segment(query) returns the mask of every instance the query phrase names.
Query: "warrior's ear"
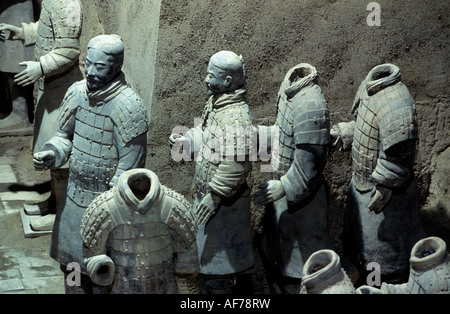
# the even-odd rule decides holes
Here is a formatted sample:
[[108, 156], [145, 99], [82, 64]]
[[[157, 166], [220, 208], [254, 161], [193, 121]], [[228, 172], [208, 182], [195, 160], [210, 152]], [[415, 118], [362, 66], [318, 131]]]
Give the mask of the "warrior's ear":
[[225, 84], [227, 88], [230, 88], [232, 86], [233, 82], [233, 78], [230, 76], [226, 76], [225, 80]]

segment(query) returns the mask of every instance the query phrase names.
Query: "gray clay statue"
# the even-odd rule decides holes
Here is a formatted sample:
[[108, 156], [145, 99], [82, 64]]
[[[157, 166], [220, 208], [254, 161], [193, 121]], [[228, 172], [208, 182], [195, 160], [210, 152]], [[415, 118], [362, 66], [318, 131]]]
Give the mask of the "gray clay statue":
[[419, 218], [417, 188], [413, 174], [415, 143], [417, 136], [417, 120], [414, 101], [407, 88], [401, 81], [400, 69], [392, 64], [383, 64], [373, 68], [359, 87], [352, 110], [356, 120], [349, 124], [343, 123], [333, 126], [331, 134], [334, 144], [343, 148], [352, 148], [352, 175], [345, 214], [343, 243], [344, 247], [344, 255], [348, 256], [361, 274], [365, 273], [366, 265], [374, 261], [381, 266], [381, 275], [384, 282], [400, 282], [406, 280], [409, 272], [409, 254], [414, 244], [423, 236]]
[[312, 254], [305, 263], [303, 269], [303, 275], [301, 285], [301, 294], [356, 294], [356, 291], [351, 281], [344, 270], [342, 269], [339, 256], [332, 250], [320, 250]]
[[[13, 25], [3, 25], [0, 30], [10, 32], [9, 38], [13, 40], [21, 40], [25, 46], [34, 45], [34, 60], [27, 60], [21, 63], [23, 70], [15, 76], [14, 83], [20, 86], [29, 86], [36, 82], [34, 91], [36, 104], [34, 114], [33, 153], [39, 152], [42, 148], [43, 144], [49, 140], [57, 130], [59, 109], [67, 90], [73, 83], [82, 79], [82, 74], [79, 68], [80, 42], [79, 43], [82, 27], [82, 6], [80, 0], [37, 0], [41, 6], [39, 22], [29, 23], [22, 22], [20, 27]], [[64, 193], [68, 178], [68, 164], [58, 168], [50, 170], [51, 192], [49, 199], [37, 204], [25, 204], [25, 213], [32, 215], [47, 215], [39, 219], [33, 219], [30, 226], [37, 231], [51, 230], [55, 216], [57, 203]]]
[[80, 223], [85, 210], [95, 197], [115, 186], [121, 173], [129, 169], [144, 167], [146, 158], [146, 142], [148, 126], [146, 109], [141, 99], [127, 84], [124, 74], [121, 70], [124, 54], [124, 46], [122, 41], [117, 35], [101, 35], [89, 40], [85, 70], [87, 79], [74, 83], [68, 90], [61, 106], [57, 133], [43, 145], [42, 151], [34, 154], [34, 166], [39, 169], [46, 167], [57, 169], [69, 161], [69, 176], [65, 199], [58, 208], [52, 235], [51, 256], [63, 265], [77, 261], [81, 266], [82, 273], [86, 272], [83, 266], [82, 241], [79, 231]]
[[328, 227], [328, 211], [327, 198], [322, 173], [326, 163], [330, 128], [328, 108], [323, 93], [316, 80], [317, 70], [309, 64], [303, 63], [295, 66], [287, 72], [279, 90], [277, 102], [277, 119], [274, 127], [279, 129], [279, 146], [272, 148], [272, 158], [275, 158], [277, 167], [273, 173], [273, 179], [261, 185], [255, 196], [255, 205], [269, 204], [266, 208], [266, 220], [264, 226], [262, 244], [269, 284], [273, 293], [299, 293], [302, 271], [304, 264], [311, 254], [321, 249], [331, 248]]
[[450, 256], [447, 251], [447, 245], [441, 238], [435, 237], [428, 237], [417, 242], [411, 250], [410, 261], [410, 274], [407, 282], [402, 284], [391, 284], [383, 282], [379, 290], [373, 287], [363, 286], [358, 289], [358, 293], [363, 294], [450, 294]]
[[184, 197], [162, 185], [154, 172], [139, 168], [122, 173], [116, 186], [97, 197], [87, 209], [82, 220], [81, 233], [85, 248], [85, 260], [87, 272], [94, 283], [100, 286], [105, 286], [104, 292], [116, 294], [158, 293], [159, 294], [179, 292], [175, 275], [185, 276], [196, 276], [198, 272], [198, 256], [196, 243], [197, 225], [190, 205]]
[[27, 61], [27, 69], [17, 75], [16, 83], [20, 85], [27, 85], [37, 81], [37, 96], [35, 114], [35, 123], [33, 147], [35, 152], [39, 151], [44, 143], [50, 139], [56, 131], [59, 111], [58, 110], [67, 89], [76, 81], [82, 79], [82, 75], [78, 65], [80, 51], [80, 38], [82, 27], [82, 5], [80, 0], [42, 0], [40, 17], [38, 22], [29, 24], [23, 23], [22, 30], [24, 46], [35, 44], [35, 61]]
[[[46, 92], [55, 94], [58, 89], [58, 94], [65, 94], [65, 89], [61, 92], [57, 85], [66, 82], [64, 86], [70, 85], [81, 76], [78, 66], [78, 59], [80, 52], [79, 38], [81, 33], [82, 21], [82, 8], [80, 0], [44, 0], [36, 2], [41, 2], [41, 14], [38, 22], [30, 23], [21, 23], [21, 27], [7, 24], [3, 24], [0, 30], [11, 32], [10, 39], [21, 40], [25, 46], [35, 45], [35, 61], [25, 61], [20, 64], [27, 67], [16, 76], [15, 84], [26, 86], [38, 82], [37, 105], [42, 96], [45, 87]], [[52, 125], [47, 125], [44, 120], [38, 123], [35, 132], [39, 135], [39, 126], [44, 125], [51, 130], [46, 131], [47, 139], [51, 137], [55, 129]], [[60, 102], [45, 109], [50, 113], [58, 109]], [[45, 101], [47, 106], [48, 101], [55, 97], [54, 95]], [[42, 139], [37, 145], [46, 141]], [[36, 112], [40, 112], [37, 107]]]
[[[199, 223], [199, 229], [197, 237], [200, 265], [200, 273], [205, 278], [206, 286], [210, 288], [226, 287], [233, 286], [236, 278], [238, 278], [236, 288], [249, 277], [248, 273], [253, 270], [254, 261], [250, 215], [250, 191], [245, 180], [251, 170], [251, 163], [248, 157], [250, 143], [248, 139], [242, 142], [242, 149], [238, 149], [237, 139], [242, 135], [241, 131], [252, 129], [252, 119], [249, 107], [246, 102], [245, 69], [242, 57], [230, 51], [221, 51], [211, 56], [207, 70], [207, 75], [204, 81], [207, 85], [209, 98], [204, 109], [201, 126], [192, 129], [183, 137], [192, 141], [192, 147], [199, 147], [194, 143], [196, 139], [201, 138], [200, 153], [202, 157], [197, 159], [195, 174], [195, 199], [193, 207]], [[230, 136], [234, 136], [234, 141], [225, 141]]]
[[5, 30], [0, 32], [0, 61], [0, 81], [9, 95], [9, 101], [2, 100], [0, 106], [3, 114], [7, 112], [6, 107], [11, 105], [11, 112], [0, 120], [0, 137], [7, 136], [24, 136], [33, 134], [33, 126], [30, 122], [30, 114], [33, 110], [32, 91], [32, 86], [25, 87], [14, 84], [14, 76], [19, 73], [24, 69], [20, 64], [22, 62], [32, 60], [34, 56], [34, 47], [30, 46], [24, 46], [21, 41], [15, 40], [6, 40], [12, 39], [10, 35], [7, 39], [8, 31], [4, 26], [17, 26], [23, 23], [29, 23], [34, 22], [34, 9], [32, 0], [2, 0], [0, 4], [0, 28]]

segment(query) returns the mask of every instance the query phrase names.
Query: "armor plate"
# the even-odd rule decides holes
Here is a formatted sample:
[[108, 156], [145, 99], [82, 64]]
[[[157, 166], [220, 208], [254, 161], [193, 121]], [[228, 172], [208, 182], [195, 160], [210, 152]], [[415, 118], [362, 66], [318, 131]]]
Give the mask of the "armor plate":
[[[88, 99], [85, 89], [84, 81], [73, 85], [74, 91], [67, 92], [77, 95], [72, 101], [77, 104], [76, 110], [69, 110], [74, 106], [68, 106], [67, 114], [74, 113], [74, 125], [72, 155], [69, 173], [69, 179], [67, 195], [78, 205], [87, 207], [96, 196], [110, 188], [110, 184], [117, 171], [119, 156], [119, 147], [124, 147], [131, 139], [147, 132], [147, 115], [139, 96], [130, 89], [124, 86], [115, 92], [113, 97], [96, 103]], [[60, 123], [69, 123], [65, 117]]]
[[[411, 294], [450, 294], [450, 256], [447, 252], [447, 245], [441, 238], [435, 237], [429, 237], [418, 241], [411, 251], [410, 265], [411, 269], [408, 283], [406, 289], [406, 293]], [[431, 249], [432, 254], [428, 255], [424, 254], [423, 253]]]
[[301, 294], [355, 294], [356, 292], [354, 287], [349, 277], [341, 266], [340, 257], [332, 250], [323, 249], [316, 252], [311, 255], [306, 262], [303, 268], [303, 275], [301, 285]]
[[[209, 184], [216, 173], [221, 161], [227, 160], [248, 161], [248, 155], [253, 144], [252, 140], [257, 140], [253, 138], [252, 117], [247, 103], [238, 97], [237, 101], [231, 104], [227, 102], [221, 104], [220, 100], [213, 105], [213, 97], [210, 97], [202, 118], [202, 144], [201, 149], [202, 155], [197, 162], [195, 174], [195, 179], [196, 191], [201, 199], [212, 190]], [[241, 183], [245, 181], [244, 177]]]
[[329, 143], [329, 114], [326, 101], [319, 86], [310, 82], [310, 85], [303, 88], [291, 98], [285, 94], [285, 86], [280, 92], [278, 98], [278, 104], [276, 125], [279, 129], [279, 146], [274, 158], [277, 158], [278, 168], [274, 173], [274, 179], [280, 179], [288, 170], [293, 162], [296, 145], [303, 144], [312, 144], [325, 145]]
[[372, 293], [381, 294], [450, 294], [450, 256], [447, 252], [447, 245], [441, 238], [435, 237], [428, 237], [417, 242], [411, 251], [410, 264], [410, 274], [407, 282], [402, 284], [391, 284], [383, 281], [380, 289], [373, 289], [369, 291]]
[[[359, 271], [363, 271], [368, 263], [375, 262], [381, 265], [381, 275], [383, 280], [391, 282], [406, 280], [409, 272], [409, 254], [413, 245], [420, 239], [423, 233], [420, 222], [417, 185], [413, 177], [414, 147], [417, 136], [417, 123], [414, 102], [407, 88], [400, 80], [400, 69], [392, 64], [382, 64], [373, 68], [359, 87], [352, 109], [356, 117], [352, 153], [352, 178], [349, 189], [344, 224], [343, 246], [345, 252]], [[376, 200], [370, 191], [375, 191], [377, 185], [389, 189], [391, 195], [380, 211], [371, 211], [368, 206]]]
[[405, 85], [399, 81], [395, 81], [390, 85], [370, 95], [369, 81], [364, 81], [362, 84], [361, 94], [357, 96], [358, 105], [352, 150], [353, 168], [352, 180], [355, 188], [362, 192], [371, 190], [376, 184], [372, 176], [376, 166], [381, 150], [386, 151], [394, 145], [407, 140], [413, 140], [417, 138], [417, 121], [414, 101]]
[[[90, 251], [89, 255], [98, 255], [107, 253], [115, 263], [115, 277], [111, 293], [177, 293], [178, 289], [174, 275], [175, 266], [174, 253], [191, 248], [195, 243], [197, 228], [195, 221], [190, 209], [190, 205], [183, 196], [161, 185], [156, 175], [151, 171], [144, 169], [135, 169], [123, 173], [116, 187], [100, 195], [87, 209], [82, 221], [81, 235], [86, 246]], [[142, 185], [147, 185], [147, 192], [145, 196], [138, 197], [135, 190], [137, 181], [142, 194]], [[194, 255], [195, 261], [198, 256]]]

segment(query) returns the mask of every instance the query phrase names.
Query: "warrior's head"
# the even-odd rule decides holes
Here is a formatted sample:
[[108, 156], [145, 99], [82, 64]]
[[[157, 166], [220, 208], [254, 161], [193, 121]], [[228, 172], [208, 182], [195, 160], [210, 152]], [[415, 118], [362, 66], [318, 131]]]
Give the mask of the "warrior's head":
[[116, 78], [121, 72], [124, 56], [124, 45], [122, 39], [116, 35], [100, 35], [91, 39], [88, 45], [88, 48], [86, 60], [85, 71], [88, 89], [92, 91], [98, 90]]
[[236, 53], [229, 51], [220, 51], [213, 55], [210, 59], [207, 70], [207, 75], [204, 81], [207, 85], [208, 89], [208, 93], [210, 95], [233, 91], [241, 87], [245, 84], [245, 65], [242, 56], [238, 56]]

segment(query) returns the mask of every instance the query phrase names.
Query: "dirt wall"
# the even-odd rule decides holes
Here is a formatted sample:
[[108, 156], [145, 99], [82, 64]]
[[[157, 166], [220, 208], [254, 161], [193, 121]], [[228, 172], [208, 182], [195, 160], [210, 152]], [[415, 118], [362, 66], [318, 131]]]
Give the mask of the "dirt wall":
[[[315, 66], [319, 73], [319, 82], [328, 101], [332, 124], [352, 119], [350, 108], [359, 84], [373, 66], [388, 62], [400, 66], [403, 81], [417, 101], [419, 132], [415, 172], [419, 186], [423, 220], [429, 232], [450, 240], [448, 180], [449, 114], [449, 51], [449, 1], [434, 0], [425, 2], [417, 0], [397, 1], [379, 0], [381, 26], [368, 26], [366, 19], [370, 12], [366, 6], [371, 1], [351, 0], [244, 0], [240, 1], [226, 0], [165, 0], [161, 2], [148, 0], [116, 1], [85, 1], [85, 24], [83, 32], [84, 42], [92, 35], [104, 32], [116, 32], [124, 38], [127, 50], [125, 70], [129, 80], [151, 105], [149, 148], [147, 167], [156, 172], [163, 183], [191, 198], [194, 168], [194, 162], [176, 162], [171, 159], [168, 138], [175, 126], [193, 127], [194, 117], [200, 117], [206, 100], [206, 88], [203, 82], [209, 57], [219, 50], [231, 50], [243, 55], [247, 70], [248, 101], [256, 124], [271, 124], [276, 116], [275, 102], [280, 83], [287, 71], [296, 64], [306, 62]], [[342, 217], [351, 170], [350, 152], [330, 151], [325, 174], [330, 196], [330, 223], [336, 252], [341, 253]], [[261, 229], [262, 208], [252, 208], [255, 237], [257, 242]], [[249, 181], [254, 187], [268, 178], [256, 164]], [[155, 29], [156, 19], [160, 27]]]
[[82, 52], [80, 65], [84, 68], [84, 62], [86, 54], [86, 48], [89, 41], [92, 37], [102, 34], [117, 34], [123, 38], [125, 49], [125, 57], [123, 70], [129, 83], [141, 97], [145, 103], [150, 115], [153, 92], [157, 41], [159, 20], [160, 4], [159, 0], [108, 1], [106, 0], [81, 0], [83, 7], [83, 28], [80, 41], [81, 41]]

